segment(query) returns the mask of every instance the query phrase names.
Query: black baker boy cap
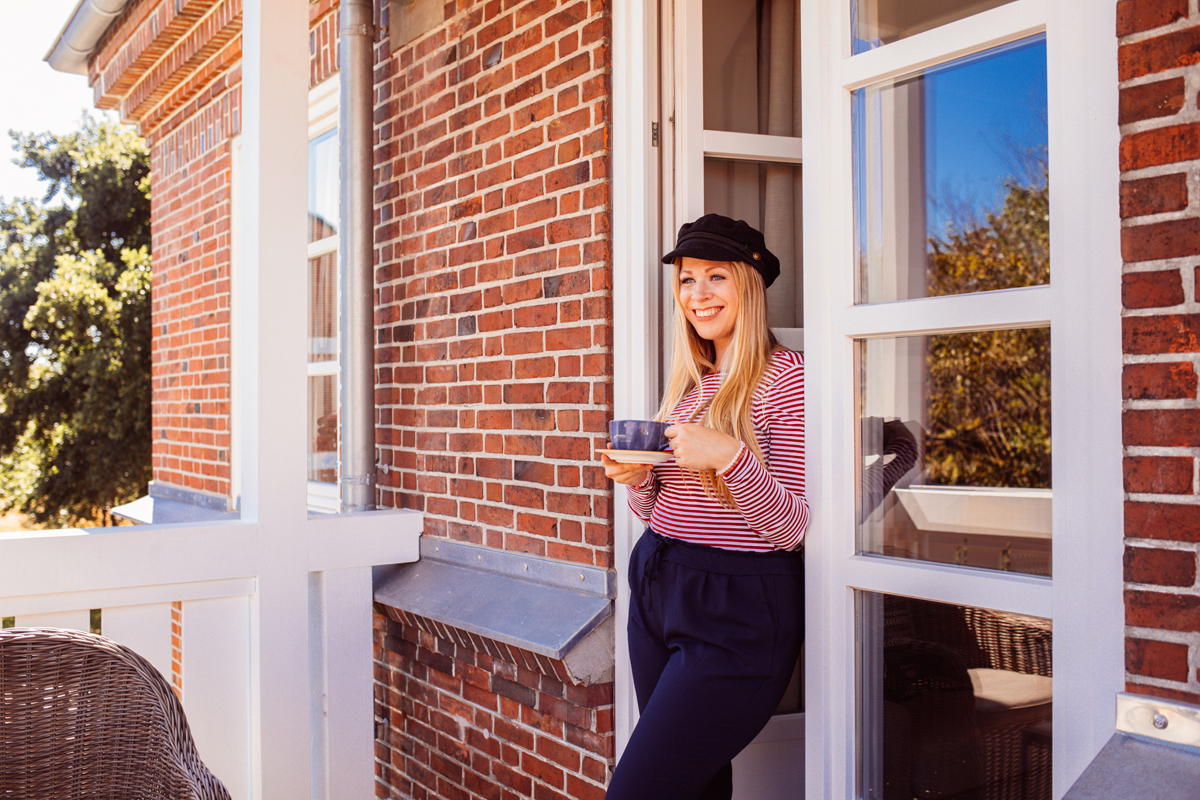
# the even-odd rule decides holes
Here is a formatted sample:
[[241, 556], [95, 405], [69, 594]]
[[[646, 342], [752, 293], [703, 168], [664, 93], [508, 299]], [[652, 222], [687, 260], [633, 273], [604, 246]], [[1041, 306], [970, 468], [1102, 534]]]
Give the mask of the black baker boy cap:
[[780, 263], [777, 257], [766, 248], [763, 234], [742, 220], [736, 220], [717, 214], [707, 214], [690, 223], [685, 223], [678, 232], [676, 248], [661, 258], [663, 263], [672, 264], [683, 256], [712, 261], [740, 261], [748, 264], [761, 274], [766, 287], [770, 286], [780, 274]]

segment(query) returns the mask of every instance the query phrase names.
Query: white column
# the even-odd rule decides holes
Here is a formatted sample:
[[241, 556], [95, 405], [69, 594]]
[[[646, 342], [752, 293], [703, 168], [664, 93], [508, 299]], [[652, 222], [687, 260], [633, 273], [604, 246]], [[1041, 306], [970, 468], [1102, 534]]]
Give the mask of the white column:
[[306, 377], [306, 256], [305, 237], [307, 178], [308, 5], [287, 0], [249, 0], [244, 9], [242, 113], [243, 125], [239, 277], [239, 379], [243, 430], [242, 517], [258, 523], [258, 592], [253, 601], [251, 631], [251, 707], [255, 797], [294, 800], [311, 796], [309, 657], [305, 445]]

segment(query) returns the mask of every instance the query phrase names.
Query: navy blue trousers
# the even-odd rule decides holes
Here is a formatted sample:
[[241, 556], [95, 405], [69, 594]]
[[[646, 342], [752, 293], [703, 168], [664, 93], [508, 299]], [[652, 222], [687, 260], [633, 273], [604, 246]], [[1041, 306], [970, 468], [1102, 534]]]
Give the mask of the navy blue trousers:
[[633, 549], [629, 572], [631, 594], [628, 630], [631, 666], [641, 715], [611, 779], [607, 800], [730, 800], [732, 793], [732, 759], [763, 729], [785, 692], [803, 641], [803, 560], [797, 552], [745, 553], [686, 543], [648, 530]]

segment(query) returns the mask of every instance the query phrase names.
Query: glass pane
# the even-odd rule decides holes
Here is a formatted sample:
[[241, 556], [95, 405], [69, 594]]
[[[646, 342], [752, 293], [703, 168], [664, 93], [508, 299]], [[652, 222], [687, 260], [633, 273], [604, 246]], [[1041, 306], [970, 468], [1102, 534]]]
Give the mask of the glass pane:
[[853, 107], [857, 302], [880, 302], [1045, 284], [1049, 282], [1046, 51], [1043, 35], [950, 63], [898, 81], [879, 84], [853, 92]]
[[339, 222], [339, 159], [337, 130], [334, 129], [310, 141], [309, 146], [308, 210], [309, 226], [308, 242], [310, 243], [336, 235]]
[[337, 379], [333, 374], [308, 377], [309, 440], [309, 459], [308, 480], [332, 483], [337, 482], [338, 430]]
[[853, 38], [853, 51], [856, 55], [866, 51], [1005, 4], [1013, 0], [851, 0], [851, 9]]
[[799, 63], [800, 35], [798, 0], [703, 0], [704, 129], [796, 137], [801, 136]]
[[336, 253], [330, 253], [308, 260], [310, 293], [309, 310], [309, 362], [336, 361], [338, 356], [337, 283], [338, 278]]
[[858, 343], [859, 412], [858, 539], [860, 552], [1047, 576], [1051, 573], [1050, 329], [1035, 328], [865, 340]]
[[803, 328], [802, 247], [802, 167], [788, 164], [775, 164], [717, 159], [705, 159], [705, 213], [719, 213], [732, 218], [743, 220], [763, 232], [767, 246], [780, 260], [781, 274], [768, 290], [768, 323], [774, 328]]
[[1048, 620], [1003, 612], [865, 592], [856, 594], [859, 652], [861, 796], [873, 800], [911, 800], [915, 798], [951, 798], [977, 800], [1051, 800], [1052, 703], [1052, 627]]

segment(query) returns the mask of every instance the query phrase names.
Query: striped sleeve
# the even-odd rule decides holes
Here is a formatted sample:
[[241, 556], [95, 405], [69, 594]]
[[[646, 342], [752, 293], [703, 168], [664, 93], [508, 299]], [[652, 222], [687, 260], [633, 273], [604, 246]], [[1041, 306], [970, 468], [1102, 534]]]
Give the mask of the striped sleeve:
[[637, 516], [645, 522], [649, 523], [653, 514], [658, 493], [658, 481], [653, 471], [649, 471], [647, 479], [640, 485], [627, 487], [628, 504]]
[[779, 549], [793, 549], [802, 541], [808, 524], [809, 510], [805, 492], [804, 459], [804, 402], [803, 365], [798, 363], [794, 368], [783, 370], [766, 392], [757, 414], [756, 426], [765, 431], [770, 444], [762, 449], [769, 451], [770, 471], [750, 452], [738, 459], [723, 477], [747, 526]]
[[[747, 447], [721, 472], [738, 508], [728, 508], [706, 494], [696, 475], [679, 468], [673, 458], [654, 466], [653, 477], [640, 487], [629, 487], [627, 498], [631, 509], [658, 533], [702, 545], [742, 551], [765, 551], [796, 548], [804, 536], [809, 515], [805, 492], [804, 423], [804, 384], [803, 355], [786, 350], [773, 353], [771, 366], [752, 398], [752, 424], [766, 463], [762, 463]], [[716, 393], [723, 377], [711, 373], [671, 412], [671, 422], [688, 420], [693, 410]]]

